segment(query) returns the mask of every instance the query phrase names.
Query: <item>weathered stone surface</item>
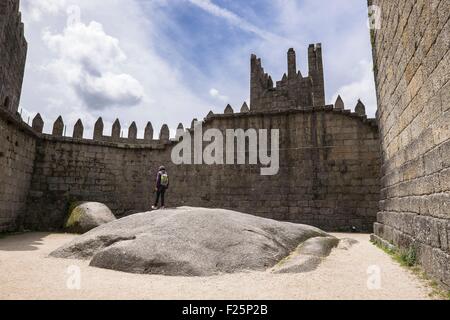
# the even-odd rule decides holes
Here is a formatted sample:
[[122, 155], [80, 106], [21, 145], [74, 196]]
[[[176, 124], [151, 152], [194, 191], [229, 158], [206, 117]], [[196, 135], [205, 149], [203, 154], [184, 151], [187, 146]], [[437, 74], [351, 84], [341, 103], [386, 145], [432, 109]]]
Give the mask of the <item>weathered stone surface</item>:
[[358, 99], [358, 102], [355, 108], [355, 112], [360, 116], [365, 116], [366, 114], [366, 110], [365, 106], [360, 99], [359, 101]]
[[251, 55], [251, 83], [250, 104], [252, 112], [293, 109], [291, 108], [304, 109], [314, 107], [321, 107], [325, 106], [325, 97], [324, 74], [322, 56], [322, 48], [321, 44], [311, 44], [308, 49], [308, 58], [309, 74], [305, 77], [297, 70], [296, 61], [296, 54], [293, 48], [289, 49], [287, 54], [288, 68], [288, 74], [283, 76], [282, 80], [277, 82], [275, 88], [271, 77], [264, 71], [261, 60], [255, 55]]
[[53, 126], [52, 135], [55, 136], [59, 136], [59, 137], [63, 136], [64, 132], [64, 124], [63, 120], [61, 116], [60, 115], [54, 123]]
[[231, 105], [228, 104], [225, 109], [224, 112], [224, 114], [233, 114], [234, 112], [234, 111]]
[[24, 36], [24, 26], [21, 20], [21, 15], [19, 11], [19, 0], [2, 0], [0, 4], [0, 95], [0, 107], [14, 115], [17, 112], [20, 100], [27, 52], [27, 43]]
[[128, 133], [128, 139], [135, 140], [137, 139], [137, 126], [135, 122], [133, 121], [129, 128]]
[[241, 108], [240, 112], [242, 113], [246, 113], [250, 111], [250, 110], [246, 102], [244, 102]]
[[339, 95], [336, 101], [334, 106], [336, 110], [343, 110], [345, 109], [345, 105], [340, 95]]
[[447, 109], [450, 104], [449, 88], [450, 66], [449, 29], [450, 1], [392, 1], [370, 0], [368, 5], [377, 5], [382, 13], [381, 28], [372, 32], [375, 77], [377, 86], [378, 120], [380, 127], [383, 156], [382, 198], [378, 222], [375, 226], [376, 240], [385, 239], [401, 249], [408, 249], [412, 245], [417, 251], [418, 259], [428, 273], [450, 288], [450, 251], [449, 247], [450, 205], [450, 196], [448, 192], [448, 177], [445, 172], [450, 168], [449, 157], [446, 146], [450, 145], [450, 114]]
[[[328, 236], [325, 232], [310, 226], [279, 222], [229, 210], [183, 207], [181, 208], [136, 214], [97, 228], [52, 253], [51, 256], [61, 258], [76, 258], [91, 259], [90, 265], [98, 267], [134, 273], [162, 274], [176, 276], [206, 276], [222, 273], [230, 273], [248, 270], [267, 270], [291, 253], [299, 244], [313, 238], [317, 238], [303, 249], [306, 253], [312, 251], [325, 256], [338, 243], [338, 239]], [[328, 237], [326, 241], [320, 241], [319, 237]]]
[[276, 265], [271, 271], [274, 273], [297, 273], [313, 271], [319, 266], [323, 259], [331, 253], [332, 249], [337, 247], [340, 241], [334, 237], [315, 237], [308, 240], [299, 245], [295, 251]]
[[121, 135], [121, 127], [120, 120], [118, 119], [116, 119], [112, 127], [111, 136], [113, 140], [118, 141], [120, 139]]
[[73, 138], [78, 139], [83, 139], [84, 127], [80, 118], [76, 123], [74, 127], [73, 134]]
[[145, 140], [149, 141], [153, 140], [154, 132], [153, 126], [152, 126], [151, 122], [148, 122], [146, 128], [145, 127], [144, 138]]
[[116, 219], [110, 209], [105, 205], [101, 203], [93, 202], [79, 202], [73, 203], [70, 207], [68, 217], [64, 227], [67, 232], [77, 233], [82, 234], [87, 232], [95, 228], [104, 224], [110, 223]]
[[338, 249], [343, 250], [348, 250], [353, 246], [359, 243], [358, 242], [358, 241], [354, 239], [344, 238], [345, 239], [340, 239], [339, 243], [337, 247]]
[[15, 122], [8, 110], [4, 110], [0, 108], [0, 206], [0, 232], [16, 231], [21, 229], [23, 225], [23, 215], [26, 210], [27, 197], [30, 191], [31, 182], [34, 169], [34, 165], [36, 150], [36, 137], [30, 128], [25, 124]]
[[94, 140], [100, 140], [103, 138], [103, 134], [104, 126], [102, 118], [100, 117], [96, 122], [94, 128], [94, 137], [93, 135]]
[[170, 139], [170, 132], [169, 127], [165, 124], [164, 124], [161, 129], [159, 137], [160, 140], [164, 142], [168, 142]]
[[[26, 210], [26, 202], [30, 189], [30, 185], [34, 166], [36, 143], [36, 136], [27, 125], [20, 121], [18, 110], [21, 95], [27, 51], [27, 43], [24, 36], [24, 27], [19, 10], [19, 0], [1, 0], [0, 5], [0, 232], [18, 231], [23, 227], [23, 215]], [[42, 132], [44, 124], [39, 114], [32, 122], [32, 126], [36, 132]]]
[[42, 118], [40, 114], [38, 113], [35, 117], [32, 122], [32, 126], [33, 130], [34, 130], [38, 133], [42, 133], [43, 131], [44, 123]]

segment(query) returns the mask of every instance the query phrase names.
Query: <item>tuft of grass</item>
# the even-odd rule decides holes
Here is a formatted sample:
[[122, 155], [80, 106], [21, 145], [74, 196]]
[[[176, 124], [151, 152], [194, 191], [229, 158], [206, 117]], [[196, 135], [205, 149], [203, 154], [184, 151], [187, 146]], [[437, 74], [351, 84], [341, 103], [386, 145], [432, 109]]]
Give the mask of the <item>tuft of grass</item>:
[[417, 256], [415, 248], [411, 247], [410, 248], [406, 250], [402, 250], [399, 252], [398, 253], [398, 257], [400, 261], [401, 265], [408, 267], [413, 267], [417, 265]]
[[450, 291], [447, 291], [440, 286], [436, 281], [432, 279], [425, 273], [421, 267], [417, 266], [413, 268], [412, 267], [412, 272], [416, 275], [422, 280], [427, 283], [427, 285], [432, 289], [429, 295], [432, 299], [433, 298], [444, 300], [450, 300]]
[[443, 289], [441, 285], [437, 282], [429, 277], [418, 263], [417, 258], [417, 253], [415, 248], [411, 247], [406, 250], [399, 250], [392, 247], [389, 248], [383, 245], [376, 242], [372, 242], [375, 246], [382, 250], [386, 253], [391, 256], [392, 259], [398, 262], [401, 266], [406, 268], [414, 274], [425, 283], [430, 287], [431, 291], [429, 295], [432, 298], [440, 299], [445, 300], [450, 300], [450, 291]]
[[398, 250], [378, 244], [378, 243], [373, 242], [373, 244], [382, 250], [389, 255], [396, 261], [403, 266], [411, 268], [417, 266], [417, 256], [416, 251], [414, 247], [410, 247], [409, 249], [405, 250]]

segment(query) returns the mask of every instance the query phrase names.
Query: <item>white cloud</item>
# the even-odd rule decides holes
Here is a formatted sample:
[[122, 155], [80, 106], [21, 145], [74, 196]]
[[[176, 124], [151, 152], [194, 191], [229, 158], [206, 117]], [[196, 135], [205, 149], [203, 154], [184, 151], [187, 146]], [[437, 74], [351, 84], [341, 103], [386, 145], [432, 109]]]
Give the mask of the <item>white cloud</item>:
[[213, 88], [209, 91], [210, 96], [219, 100], [223, 102], [227, 102], [229, 98], [227, 97], [229, 96], [221, 95], [220, 93], [217, 89]]
[[34, 0], [30, 1], [24, 1], [22, 10], [24, 11], [24, 16], [34, 21], [40, 21], [44, 15], [49, 14], [55, 15], [66, 6], [66, 0]]
[[269, 32], [261, 29], [234, 13], [211, 2], [211, 0], [187, 0], [192, 4], [213, 15], [225, 19], [229, 23], [245, 31], [253, 33], [266, 40], [272, 41], [281, 37]]
[[119, 40], [105, 33], [101, 24], [97, 22], [92, 22], [88, 25], [77, 23], [67, 26], [61, 34], [52, 34], [49, 30], [44, 31], [42, 39], [49, 49], [56, 53], [58, 58], [46, 66], [60, 79], [69, 83], [88, 108], [103, 109], [109, 106], [133, 106], [139, 103], [143, 97], [143, 89], [140, 83], [129, 74], [115, 73], [115, 69], [120, 69], [120, 64], [126, 60], [126, 56], [120, 47]]
[[[265, 31], [258, 28], [240, 16], [215, 4], [210, 0], [190, 0], [188, 1], [214, 16], [222, 18], [232, 25], [254, 33], [259, 36], [242, 46], [232, 50], [221, 65], [214, 67], [214, 85], [218, 90], [227, 92], [234, 104], [239, 103], [238, 99], [246, 96], [249, 90], [248, 86], [242, 86], [241, 78], [248, 75], [237, 73], [243, 70], [248, 70], [248, 58], [251, 53], [255, 53], [262, 58], [266, 72], [272, 75], [274, 81], [279, 80], [286, 71], [286, 52], [289, 47], [294, 47], [297, 52], [298, 68], [307, 76], [307, 48], [309, 43], [322, 42], [323, 47], [325, 70], [325, 88], [327, 96], [327, 103], [334, 103], [339, 92], [348, 103], [348, 107], [354, 108], [359, 97], [366, 104], [368, 115], [373, 116], [376, 110], [376, 99], [372, 68], [368, 62], [371, 58], [369, 34], [366, 24], [366, 6], [358, 0], [349, 0], [344, 2], [324, 0], [274, 0], [270, 2], [274, 20], [270, 25], [272, 31], [268, 37]], [[223, 66], [232, 66], [236, 73], [234, 78], [220, 79], [225, 72]], [[361, 19], [347, 19], [348, 16], [355, 15], [355, 10], [361, 11]], [[325, 26], [322, 21], [328, 21]], [[276, 33], [282, 36], [272, 36]], [[359, 65], [356, 61], [362, 61]]]
[[[305, 71], [307, 43], [323, 42], [328, 103], [336, 93], [341, 93], [348, 106], [354, 107], [359, 96], [371, 111], [375, 93], [370, 89], [364, 94], [364, 82], [370, 83], [372, 67], [356, 65], [354, 61], [370, 60], [370, 45], [367, 28], [361, 29], [359, 25], [344, 26], [355, 19], [345, 19], [355, 5], [365, 7], [359, 0], [338, 1], [320, 0], [283, 0], [261, 1], [263, 6], [269, 6], [272, 18], [263, 26], [271, 29], [264, 30], [251, 21], [257, 17], [249, 11], [239, 10], [240, 1], [233, 5], [233, 11], [220, 7], [210, 0], [154, 0], [150, 1], [130, 0], [77, 0], [83, 23], [76, 27], [67, 27], [67, 10], [70, 2], [63, 0], [21, 0], [29, 51], [21, 105], [32, 114], [40, 112], [46, 123], [45, 132], [51, 131], [51, 125], [59, 114], [63, 115], [70, 134], [77, 119], [82, 118], [88, 137], [97, 118], [102, 115], [105, 125], [105, 134], [109, 134], [115, 118], [120, 118], [124, 131], [132, 121], [136, 121], [141, 136], [147, 121], [152, 121], [156, 136], [163, 122], [175, 129], [180, 121], [188, 126], [193, 118], [202, 118], [212, 107], [214, 112], [223, 112], [224, 102], [240, 106], [249, 93], [249, 57], [252, 52], [262, 57], [265, 68], [276, 81], [286, 70], [286, 50], [295, 46], [303, 75]], [[185, 10], [194, 6], [217, 18], [219, 25], [224, 23], [245, 31], [245, 41], [233, 40], [234, 45], [220, 47], [220, 64], [213, 52], [200, 67], [191, 61], [197, 37], [210, 37], [209, 30], [197, 35], [174, 19], [174, 10]], [[181, 30], [174, 35], [167, 31]], [[142, 98], [135, 104], [137, 96]], [[111, 100], [117, 102], [113, 107]]]
[[[174, 65], [173, 61], [158, 53], [155, 46], [171, 46], [170, 42], [163, 42], [158, 31], [160, 26], [173, 22], [170, 18], [160, 14], [149, 17], [143, 11], [140, 1], [109, 0], [106, 4], [104, 0], [80, 0], [76, 2], [80, 9], [82, 18], [80, 24], [67, 26], [68, 14], [67, 7], [63, 7], [56, 13], [43, 11], [40, 21], [31, 19], [31, 8], [36, 0], [21, 0], [21, 7], [26, 23], [25, 30], [29, 48], [21, 103], [21, 107], [33, 117], [36, 113], [40, 112], [45, 122], [44, 132], [51, 132], [51, 128], [58, 115], [62, 115], [69, 135], [78, 118], [82, 118], [85, 129], [85, 137], [91, 136], [96, 119], [101, 116], [105, 124], [105, 134], [110, 134], [111, 126], [115, 119], [119, 118], [125, 133], [129, 124], [136, 120], [139, 135], [143, 137], [143, 131], [148, 121], [152, 121], [156, 137], [163, 123], [167, 123], [171, 127], [176, 127], [180, 121], [188, 125], [194, 117], [199, 118], [206, 115], [210, 104], [190, 89], [184, 78], [180, 65]], [[146, 2], [147, 6], [160, 5], [165, 1]], [[106, 106], [102, 110], [99, 106]]]
[[[305, 69], [307, 65], [306, 47], [308, 43], [322, 42], [324, 61], [325, 87], [327, 103], [334, 103], [340, 93], [348, 109], [354, 109], [359, 98], [364, 102], [369, 116], [374, 116], [376, 109], [376, 97], [373, 70], [371, 47], [369, 33], [367, 26], [367, 4], [359, 0], [336, 1], [322, 0], [273, 0], [273, 4], [277, 22], [274, 24], [277, 32], [281, 33], [291, 40], [293, 46], [296, 46], [299, 65]], [[277, 61], [276, 57], [270, 57], [272, 61]], [[280, 68], [286, 68], [282, 64]]]
[[108, 106], [133, 106], [138, 104], [141, 100], [143, 96], [143, 89], [139, 82], [128, 74], [120, 74], [106, 73], [98, 77], [86, 73], [83, 77], [80, 78], [80, 82], [76, 84], [76, 90], [89, 107], [96, 109], [102, 109]]
[[73, 24], [65, 28], [62, 34], [52, 34], [49, 30], [44, 31], [43, 38], [44, 42], [49, 48], [57, 53], [63, 59], [69, 60], [73, 62], [86, 61], [94, 65], [99, 68], [110, 68], [115, 64], [123, 61], [127, 58], [124, 53], [120, 48], [118, 39], [106, 34], [101, 24], [93, 21], [88, 25], [81, 23]]

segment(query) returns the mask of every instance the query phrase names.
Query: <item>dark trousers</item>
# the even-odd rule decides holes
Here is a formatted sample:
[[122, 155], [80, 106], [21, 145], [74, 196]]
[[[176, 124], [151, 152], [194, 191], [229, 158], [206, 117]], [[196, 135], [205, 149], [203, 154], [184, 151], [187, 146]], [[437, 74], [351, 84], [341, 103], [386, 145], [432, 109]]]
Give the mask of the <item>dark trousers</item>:
[[159, 206], [158, 205], [160, 197], [161, 199], [161, 206], [165, 206], [165, 195], [166, 189], [165, 187], [161, 187], [157, 189], [156, 196], [155, 207]]

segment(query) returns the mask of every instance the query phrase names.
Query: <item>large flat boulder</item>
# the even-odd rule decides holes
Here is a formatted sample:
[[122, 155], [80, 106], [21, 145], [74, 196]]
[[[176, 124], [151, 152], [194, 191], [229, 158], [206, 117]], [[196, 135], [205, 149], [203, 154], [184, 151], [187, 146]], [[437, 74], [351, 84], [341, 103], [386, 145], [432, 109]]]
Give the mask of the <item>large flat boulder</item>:
[[[83, 235], [52, 253], [52, 257], [63, 258], [90, 259], [91, 266], [133, 273], [150, 274], [160, 274], [174, 276], [208, 276], [220, 273], [231, 273], [248, 270], [256, 270], [263, 271], [271, 268], [284, 258], [290, 255], [299, 245], [312, 238], [323, 238], [334, 239], [330, 235], [314, 227], [303, 225], [276, 221], [228, 210], [183, 207], [174, 209], [135, 214], [99, 227]], [[325, 242], [328, 247], [330, 242]]]
[[107, 206], [101, 203], [93, 202], [79, 202], [73, 203], [70, 207], [68, 217], [63, 228], [68, 232], [82, 234], [87, 232], [104, 224], [106, 224], [116, 220], [116, 218], [111, 211]]

